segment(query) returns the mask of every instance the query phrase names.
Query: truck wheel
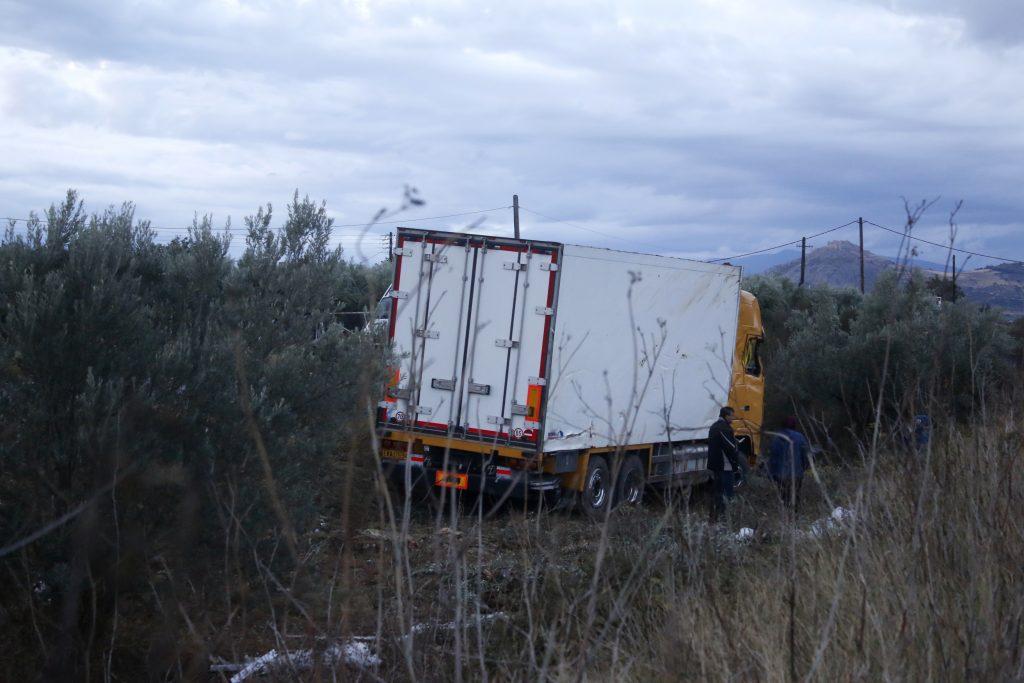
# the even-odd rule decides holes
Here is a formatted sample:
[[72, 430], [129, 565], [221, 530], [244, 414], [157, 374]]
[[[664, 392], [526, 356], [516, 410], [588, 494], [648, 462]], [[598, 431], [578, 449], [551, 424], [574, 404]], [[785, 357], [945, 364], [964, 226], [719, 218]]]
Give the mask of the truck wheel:
[[589, 459], [583, 489], [579, 496], [579, 507], [586, 515], [595, 520], [603, 518], [613, 496], [614, 486], [610, 469], [605, 458], [601, 456], [591, 456]]
[[620, 469], [616, 490], [614, 505], [626, 505], [635, 506], [640, 505], [643, 499], [645, 484], [643, 466], [639, 457], [632, 455], [625, 458]]

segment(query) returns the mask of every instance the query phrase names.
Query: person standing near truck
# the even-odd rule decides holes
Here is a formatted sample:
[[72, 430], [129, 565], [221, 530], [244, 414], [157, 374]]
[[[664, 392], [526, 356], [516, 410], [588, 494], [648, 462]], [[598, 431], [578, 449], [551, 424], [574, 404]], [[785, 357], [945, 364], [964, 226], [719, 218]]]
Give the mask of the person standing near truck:
[[712, 523], [716, 521], [726, 505], [734, 497], [735, 472], [741, 469], [741, 456], [731, 424], [735, 417], [733, 408], [725, 406], [720, 409], [720, 418], [709, 428], [707, 469], [712, 473], [714, 484], [714, 498], [710, 515]]
[[797, 419], [788, 415], [783, 422], [783, 427], [774, 437], [769, 448], [768, 473], [778, 489], [781, 499], [794, 513], [798, 512], [803, 476], [809, 464], [809, 444], [804, 435], [797, 430]]

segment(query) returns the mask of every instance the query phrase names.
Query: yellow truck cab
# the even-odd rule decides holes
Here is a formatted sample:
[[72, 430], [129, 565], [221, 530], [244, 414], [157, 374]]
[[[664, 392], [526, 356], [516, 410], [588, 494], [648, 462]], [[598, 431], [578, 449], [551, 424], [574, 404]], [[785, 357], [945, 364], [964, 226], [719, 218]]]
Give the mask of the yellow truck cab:
[[741, 290], [734, 362], [728, 404], [734, 408], [738, 419], [732, 424], [741, 448], [744, 452], [752, 466], [760, 452], [765, 392], [764, 370], [760, 357], [759, 348], [764, 339], [764, 331], [759, 304], [755, 296], [749, 292]]

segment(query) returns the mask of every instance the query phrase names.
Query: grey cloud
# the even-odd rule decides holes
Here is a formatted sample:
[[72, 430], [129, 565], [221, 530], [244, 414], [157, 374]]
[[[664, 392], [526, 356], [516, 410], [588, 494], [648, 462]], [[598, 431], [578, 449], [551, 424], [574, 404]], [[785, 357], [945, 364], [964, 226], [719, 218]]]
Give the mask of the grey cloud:
[[[154, 221], [183, 224], [195, 209], [240, 217], [265, 200], [284, 201], [293, 187], [326, 199], [344, 222], [355, 222], [389, 201], [405, 181], [419, 185], [430, 203], [418, 216], [497, 206], [518, 191], [526, 206], [600, 231], [678, 252], [722, 254], [784, 241], [860, 214], [898, 222], [901, 196], [965, 196], [973, 222], [1010, 225], [1024, 209], [1014, 190], [1022, 171], [1024, 90], [1021, 56], [1011, 50], [981, 50], [942, 38], [946, 20], [920, 7], [794, 0], [769, 6], [646, 4], [641, 7], [539, 4], [370, 4], [369, 18], [355, 4], [266, 2], [236, 7], [230, 3], [17, 3], [0, 1], [0, 125], [0, 141], [10, 153], [0, 164], [0, 209], [13, 211], [59, 196], [60, 186], [75, 185], [100, 204], [133, 198]], [[532, 217], [525, 224], [552, 237], [616, 245], [601, 235]], [[507, 215], [491, 215], [488, 225], [507, 230]]]
[[945, 17], [960, 21], [969, 37], [981, 41], [989, 42], [1004, 46], [1017, 46], [1024, 42], [1024, 24], [1021, 20], [1021, 5], [1014, 0], [879, 0], [880, 4], [897, 11], [915, 15], [928, 15]]

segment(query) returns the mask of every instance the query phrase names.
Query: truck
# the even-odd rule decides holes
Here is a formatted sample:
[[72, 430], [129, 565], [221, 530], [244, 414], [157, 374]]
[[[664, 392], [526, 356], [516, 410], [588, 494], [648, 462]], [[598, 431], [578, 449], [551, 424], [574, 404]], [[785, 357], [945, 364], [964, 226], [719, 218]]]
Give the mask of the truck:
[[376, 425], [382, 469], [406, 496], [418, 492], [435, 500], [474, 493], [488, 498], [545, 501], [550, 505], [574, 503], [586, 514], [599, 517], [619, 505], [638, 505], [648, 489], [688, 488], [707, 479], [707, 432], [723, 405], [732, 405], [739, 419], [733, 424], [741, 450], [753, 461], [760, 448], [765, 377], [758, 351], [764, 334], [757, 298], [741, 289], [739, 266], [539, 240], [399, 227], [393, 252], [394, 280], [379, 308], [377, 325], [390, 343], [392, 360], [385, 394], [377, 407]]

